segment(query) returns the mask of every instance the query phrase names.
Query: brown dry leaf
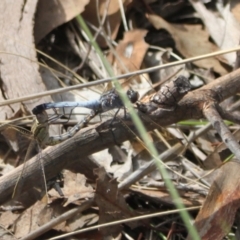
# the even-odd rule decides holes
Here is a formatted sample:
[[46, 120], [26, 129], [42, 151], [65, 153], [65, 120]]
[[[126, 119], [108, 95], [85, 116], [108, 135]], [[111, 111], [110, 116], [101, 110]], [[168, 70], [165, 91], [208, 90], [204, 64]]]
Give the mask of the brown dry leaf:
[[[85, 10], [82, 15], [83, 15], [84, 19], [88, 21], [96, 27], [98, 28], [100, 26], [99, 21], [97, 16], [99, 15], [100, 19], [102, 20], [106, 12], [106, 19], [104, 23], [104, 28], [109, 36], [111, 36], [111, 39], [115, 39], [117, 35], [118, 30], [121, 23], [121, 15], [119, 5], [119, 1], [117, 0], [106, 1], [104, 0], [99, 0], [99, 7], [97, 10], [96, 3], [96, 2], [87, 5]], [[107, 46], [105, 41], [103, 37], [99, 36], [97, 39], [98, 44], [102, 47], [106, 47]], [[133, 0], [122, 0], [122, 3], [125, 10]]]
[[16, 221], [19, 216], [19, 214], [16, 214], [11, 211], [5, 211], [7, 212], [3, 212], [0, 217], [0, 225], [7, 229]]
[[17, 214], [18, 217], [14, 223], [13, 221], [14, 227], [14, 234], [17, 238], [21, 238], [24, 236], [25, 236], [32, 231], [33, 231], [40, 227], [39, 226], [38, 224], [39, 214], [45, 206], [46, 205], [40, 202], [38, 202], [29, 208], [21, 214]]
[[[1, 32], [0, 36], [1, 62], [0, 66], [1, 78], [1, 92], [0, 101], [28, 95], [41, 92], [46, 90], [41, 80], [38, 70], [38, 66], [37, 62], [33, 36], [33, 20], [36, 8], [36, 1], [13, 1], [3, 0], [0, 5], [0, 12], [5, 14], [0, 15], [0, 26]], [[9, 106], [0, 107], [0, 119], [8, 119], [17, 114], [20, 108], [20, 104], [18, 103]], [[28, 101], [26, 105], [27, 105], [29, 111], [38, 103], [35, 101]], [[50, 97], [44, 97], [41, 101], [46, 102], [50, 101]]]
[[[38, 215], [38, 221], [37, 219], [38, 226], [41, 226], [47, 223], [53, 219], [61, 215], [65, 212], [71, 209], [68, 207], [63, 207], [62, 205], [62, 201], [60, 200], [56, 200], [49, 206], [45, 205], [45, 207], [41, 209], [41, 210]], [[65, 231], [66, 221], [64, 221], [52, 228], [58, 231]]]
[[131, 31], [125, 32], [123, 40], [119, 42], [119, 43], [116, 48], [116, 53], [118, 57], [117, 59], [112, 52], [111, 54], [110, 52], [109, 59], [110, 61], [112, 66], [116, 69], [115, 73], [117, 74], [126, 73], [126, 70], [130, 72], [134, 71], [139, 70], [146, 52], [149, 46], [144, 40], [144, 38], [147, 34], [147, 30], [137, 29]]
[[[171, 34], [175, 41], [176, 47], [182, 55], [188, 58], [197, 56], [210, 53], [218, 50], [218, 48], [208, 40], [209, 36], [208, 32], [204, 31], [201, 25], [174, 24], [169, 23], [159, 16], [150, 14], [146, 16], [153, 25], [157, 30], [162, 28], [167, 30]], [[194, 62], [197, 66], [208, 69], [213, 68], [214, 70], [222, 75], [226, 74], [228, 72], [221, 65], [216, 58], [207, 58]]]
[[[135, 212], [130, 210], [124, 199], [123, 195], [119, 192], [117, 188], [118, 184], [116, 180], [111, 180], [103, 168], [95, 169], [95, 172], [98, 176], [96, 191], [96, 195], [95, 200], [99, 208], [99, 224], [105, 223], [109, 223], [109, 222], [136, 216]], [[103, 236], [115, 236], [119, 234], [121, 230], [121, 226], [119, 225], [109, 227], [101, 228], [101, 233], [102, 231]], [[133, 222], [134, 223], [125, 223], [132, 227], [135, 227], [137, 223]]]
[[0, 238], [1, 240], [16, 239], [11, 231], [12, 224], [16, 221], [19, 216], [19, 214], [15, 214], [11, 211], [7, 211], [2, 213], [1, 212], [0, 223], [1, 227], [0, 234]]
[[[204, 4], [200, 1], [191, 1], [191, 3], [200, 16], [208, 30], [211, 36], [220, 49], [224, 49], [236, 47], [238, 45], [240, 36], [240, 21], [237, 21], [233, 14], [231, 13], [229, 4], [226, 5], [223, 9], [219, 10], [219, 14], [215, 14], [211, 11], [206, 8]], [[236, 54], [234, 53], [230, 53], [225, 55], [224, 55], [230, 65], [234, 65], [236, 58]], [[236, 12], [238, 11], [237, 6], [236, 6], [235, 10], [237, 10]]]
[[[49, 222], [53, 217], [55, 218], [60, 215], [64, 213], [64, 212], [68, 210], [67, 208], [64, 209], [59, 203], [57, 204], [53, 204], [55, 203], [51, 204], [51, 207], [47, 206], [44, 207], [41, 211], [38, 216], [38, 220], [37, 222], [39, 226], [41, 226]], [[54, 227], [55, 230], [63, 230], [66, 224], [66, 221], [61, 222], [61, 223]]]
[[[236, 212], [240, 205], [240, 177], [239, 176], [240, 166], [238, 159], [237, 162], [231, 161], [221, 167], [218, 178], [212, 184], [207, 197], [195, 221], [196, 227], [201, 239], [221, 239], [228, 234], [234, 221]], [[188, 235], [188, 240], [192, 239]]]
[[77, 174], [67, 170], [65, 171], [64, 172], [64, 184], [63, 193], [66, 198], [67, 198], [67, 202], [64, 205], [64, 207], [70, 204], [71, 203], [81, 199], [88, 199], [93, 198], [94, 194], [94, 191], [91, 185], [87, 185], [86, 182], [86, 178], [84, 175], [77, 173]]
[[37, 43], [45, 36], [55, 28], [62, 24], [67, 22], [75, 17], [84, 11], [84, 7], [89, 3], [89, 0], [58, 0], [54, 1], [43, 0], [39, 1], [38, 0], [37, 13], [36, 11], [35, 21], [35, 25], [34, 29], [35, 39], [36, 43]]

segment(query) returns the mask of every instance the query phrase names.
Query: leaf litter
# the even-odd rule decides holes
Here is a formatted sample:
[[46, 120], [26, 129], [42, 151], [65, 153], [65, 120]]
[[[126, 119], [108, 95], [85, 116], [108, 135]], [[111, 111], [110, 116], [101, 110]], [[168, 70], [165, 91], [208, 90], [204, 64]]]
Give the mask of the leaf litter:
[[[98, 32], [96, 39], [117, 74], [129, 72], [144, 68], [148, 56], [148, 68], [159, 63], [167, 63], [175, 60], [172, 54], [180, 54], [179, 59], [210, 53], [220, 49], [235, 47], [239, 42], [239, 4], [231, 5], [213, 1], [214, 9], [211, 5], [193, 1], [176, 1], [172, 3], [165, 1], [155, 1], [140, 3], [129, 1], [99, 1], [98, 6], [88, 2], [70, 1], [59, 1], [52, 11], [49, 5], [43, 1], [38, 6], [28, 3], [21, 8], [18, 4], [10, 11], [11, 3], [2, 13], [4, 32], [1, 50], [15, 55], [1, 53], [1, 77], [2, 101], [46, 90], [41, 78], [58, 87], [56, 77], [62, 85], [76, 84], [77, 79], [73, 77], [75, 73], [91, 81], [107, 74], [101, 66], [101, 61], [98, 65], [90, 64], [100, 57], [89, 44], [89, 40], [74, 18], [81, 12], [93, 33]], [[133, 185], [123, 191], [118, 188], [119, 181], [130, 179], [133, 173], [150, 163], [151, 157], [143, 146], [135, 140], [117, 146], [109, 152], [102, 151], [77, 161], [64, 171], [63, 198], [53, 189], [48, 192], [51, 201], [48, 206], [39, 201], [30, 201], [33, 195], [24, 193], [19, 201], [21, 208], [17, 209], [12, 200], [2, 206], [0, 221], [1, 226], [12, 233], [15, 238], [22, 238], [70, 210], [82, 205], [90, 199], [95, 200], [91, 207], [70, 217], [53, 227], [44, 237], [67, 233], [94, 225], [160, 211], [164, 212], [175, 208], [174, 204], [161, 176], [157, 170], [145, 175]], [[221, 208], [223, 203], [228, 203], [228, 212], [232, 210], [230, 218], [225, 215], [226, 211], [219, 211], [216, 215], [218, 219], [227, 218], [226, 223], [232, 226], [236, 210], [239, 206], [239, 198], [235, 191], [227, 188], [232, 182], [223, 185], [224, 194], [230, 193], [227, 199], [221, 202], [217, 199], [212, 185], [210, 193], [206, 198], [210, 184], [215, 181], [222, 186], [216, 176], [221, 171], [226, 173], [232, 169], [226, 164], [225, 170], [216, 170], [231, 154], [217, 135], [215, 130], [209, 130], [193, 142], [179, 155], [173, 157], [167, 164], [170, 177], [176, 187], [185, 206], [198, 206], [203, 204], [203, 208], [198, 217], [196, 211], [191, 213], [201, 234], [206, 225], [201, 217]], [[192, 79], [198, 79], [203, 82], [226, 74], [231, 71], [235, 61], [235, 53], [222, 56], [204, 59], [185, 66], [181, 65], [180, 70], [173, 67], [161, 70], [161, 74], [153, 80], [151, 74], [121, 81], [125, 88], [132, 87], [141, 92], [145, 88], [153, 93], [154, 83], [163, 82], [174, 77], [179, 72]], [[188, 233], [178, 214], [106, 227], [91, 232], [96, 238], [103, 237], [130, 236], [134, 239], [149, 239], [150, 235], [157, 239], [158, 234], [166, 237], [170, 235], [178, 239], [186, 239]], [[156, 124], [159, 133], [149, 131], [149, 135], [161, 154], [178, 142], [202, 127], [200, 123], [192, 126], [190, 122], [184, 126], [176, 123], [172, 128], [162, 128]], [[21, 107], [21, 103], [1, 108], [1, 120], [12, 119], [29, 114], [32, 108], [39, 103], [52, 101], [49, 96], [36, 101], [24, 102], [26, 111]], [[40, 55], [38, 59], [50, 70], [46, 76], [41, 69], [41, 77], [38, 72], [39, 65], [37, 61], [35, 48], [39, 48], [63, 64], [71, 68], [73, 72], [68, 72]], [[17, 132], [6, 136], [10, 148], [1, 147], [1, 153], [11, 150], [16, 160], [25, 147], [21, 147], [22, 140], [15, 136]], [[203, 235], [210, 240], [216, 230], [219, 234], [219, 239], [230, 232], [223, 230], [213, 214], [212, 228]], [[18, 16], [16, 24], [20, 30], [12, 27], [14, 25], [10, 20], [14, 15]], [[10, 158], [6, 157], [1, 168], [7, 168]], [[77, 54], [76, 48], [86, 47], [85, 53]], [[97, 92], [102, 92], [105, 86], [90, 88]], [[4, 38], [11, 39], [12, 45], [3, 44]], [[48, 14], [43, 15], [44, 9], [55, 16], [50, 18]], [[75, 90], [69, 98], [77, 99]], [[5, 230], [1, 237], [11, 237]], [[33, 25], [33, 13], [36, 9], [35, 23]], [[178, 227], [173, 230], [173, 218]], [[126, 21], [129, 30], [121, 23]], [[79, 233], [78, 238], [84, 237], [84, 233]], [[236, 178], [233, 186], [239, 185]], [[31, 9], [27, 13], [21, 9]], [[100, 19], [106, 20], [102, 26]], [[33, 44], [33, 34], [37, 45]], [[237, 131], [234, 136], [239, 140]], [[65, 125], [61, 131], [67, 131]], [[92, 98], [88, 91], [86, 96]], [[61, 94], [57, 100], [61, 102]], [[19, 56], [29, 59], [22, 60]], [[146, 100], [150, 98], [147, 92]], [[151, 62], [153, 56], [157, 58]], [[234, 199], [237, 203], [233, 204]]]

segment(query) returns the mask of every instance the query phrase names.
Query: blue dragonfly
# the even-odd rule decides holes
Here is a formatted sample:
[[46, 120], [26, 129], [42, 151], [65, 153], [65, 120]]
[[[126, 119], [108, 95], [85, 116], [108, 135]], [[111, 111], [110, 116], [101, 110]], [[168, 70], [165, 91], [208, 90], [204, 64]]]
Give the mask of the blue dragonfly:
[[[114, 109], [118, 109], [114, 116], [116, 116], [121, 108], [124, 108], [124, 105], [116, 89], [114, 88], [107, 92], [102, 95], [99, 99], [95, 100], [76, 102], [70, 102], [44, 103], [37, 106], [33, 108], [32, 112], [36, 117], [33, 134], [35, 139], [38, 139], [40, 145], [54, 145], [67, 139], [70, 138], [83, 127], [92, 119], [98, 114]], [[61, 108], [65, 108], [70, 106], [71, 108], [80, 107], [88, 108], [92, 110], [90, 114], [80, 121], [73, 127], [67, 132], [59, 135], [53, 136], [49, 136], [48, 132], [49, 122], [48, 124], [47, 114], [45, 110], [52, 109]], [[138, 92], [133, 90], [134, 89], [129, 89], [126, 94], [131, 102], [133, 103], [137, 102], [139, 96]]]

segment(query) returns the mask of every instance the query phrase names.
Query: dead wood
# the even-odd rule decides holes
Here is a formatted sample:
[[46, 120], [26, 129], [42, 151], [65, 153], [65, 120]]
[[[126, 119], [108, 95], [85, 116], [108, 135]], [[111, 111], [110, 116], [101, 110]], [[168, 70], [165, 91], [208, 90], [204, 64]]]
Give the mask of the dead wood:
[[[111, 124], [112, 120], [108, 120], [98, 125], [97, 127], [85, 128], [70, 139], [56, 146], [48, 148], [42, 152], [42, 157], [47, 179], [50, 179], [73, 162], [78, 162], [84, 170], [85, 164], [80, 160], [93, 153], [109, 147], [115, 144], [116, 139], [120, 143], [128, 139], [136, 138], [120, 121], [116, 120]], [[158, 127], [151, 121], [154, 120], [159, 126], [166, 126], [182, 120], [204, 118], [202, 108], [205, 103], [213, 102], [218, 103], [231, 96], [236, 94], [240, 88], [240, 81], [238, 80], [240, 75], [240, 70], [236, 70], [195, 91], [190, 92], [180, 100], [173, 110], [159, 108], [151, 102], [144, 104], [147, 111], [143, 113], [139, 110], [139, 115], [143, 121], [148, 131]], [[4, 176], [0, 180], [0, 192], [1, 196], [0, 203], [2, 204], [11, 199], [12, 192], [22, 168], [22, 165], [10, 173]], [[25, 191], [39, 184], [40, 171], [39, 170], [39, 164], [36, 156], [28, 162], [26, 167], [27, 171], [22, 178], [23, 178], [23, 186], [22, 191]], [[134, 126], [130, 120], [129, 115], [125, 120], [123, 114], [119, 117], [133, 132], [137, 133]]]

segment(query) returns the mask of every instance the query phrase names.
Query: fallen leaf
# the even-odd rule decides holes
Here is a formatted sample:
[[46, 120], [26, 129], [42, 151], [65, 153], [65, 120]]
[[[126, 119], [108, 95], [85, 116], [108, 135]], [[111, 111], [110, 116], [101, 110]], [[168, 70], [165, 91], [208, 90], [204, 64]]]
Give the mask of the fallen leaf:
[[[239, 160], [229, 162], [221, 167], [218, 178], [212, 184], [207, 197], [202, 207], [195, 220], [195, 225], [199, 234], [200, 238], [204, 240], [211, 239], [221, 239], [228, 234], [234, 221], [235, 215], [237, 210], [240, 206], [240, 179], [239, 175], [240, 167]], [[189, 235], [187, 240], [191, 239]]]
[[147, 30], [137, 29], [136, 29], [124, 33], [124, 37], [122, 41], [120, 41], [116, 48], [116, 53], [117, 57], [111, 52], [108, 58], [109, 58], [112, 66], [116, 69], [115, 73], [118, 74], [139, 70], [146, 52], [149, 46], [144, 40], [144, 38], [147, 34]]
[[[65, 212], [71, 209], [68, 207], [63, 207], [61, 203], [63, 202], [60, 200], [56, 200], [49, 205], [51, 206], [46, 205], [42, 208], [38, 215], [37, 222], [39, 227], [45, 224], [46, 224], [54, 218], [55, 218], [61, 215]], [[65, 230], [66, 222], [67, 221], [62, 221], [61, 223], [53, 227], [53, 229], [60, 231], [61, 231]]]
[[[220, 14], [217, 14], [206, 8], [204, 4], [200, 1], [190, 1], [193, 6], [200, 16], [208, 30], [211, 36], [220, 49], [226, 49], [235, 47], [238, 45], [240, 36], [240, 22], [238, 22], [230, 10], [230, 4], [227, 4], [224, 8], [219, 11]], [[233, 51], [233, 53], [225, 54], [224, 56], [228, 61], [229, 64], [233, 66], [235, 62], [236, 58], [236, 55]]]
[[15, 214], [11, 211], [5, 211], [7, 212], [3, 212], [0, 217], [0, 225], [7, 229], [16, 221], [19, 216], [19, 214]]
[[38, 224], [39, 214], [45, 206], [46, 205], [40, 202], [38, 202], [29, 208], [21, 214], [18, 214], [18, 217], [14, 223], [13, 221], [14, 229], [14, 234], [17, 238], [21, 238], [25, 236], [32, 231], [33, 231], [40, 227], [39, 226]]
[[41, 0], [42, 1], [38, 1], [37, 11], [35, 17], [35, 23], [34, 30], [35, 40], [37, 44], [44, 36], [45, 36], [54, 29], [60, 25], [67, 22], [75, 17], [84, 11], [84, 7], [89, 3], [89, 0], [57, 0], [53, 1]]
[[[127, 205], [123, 196], [118, 190], [118, 184], [116, 180], [111, 180], [103, 168], [95, 169], [95, 172], [98, 176], [96, 191], [95, 200], [99, 208], [99, 224], [106, 223], [122, 219], [136, 216], [136, 213]], [[121, 230], [121, 226], [119, 225], [109, 227], [101, 228], [101, 233], [102, 231], [103, 236], [115, 236], [119, 234]], [[126, 224], [132, 227], [137, 226], [137, 222], [127, 223]]]
[[64, 171], [64, 186], [62, 190], [65, 198], [67, 198], [67, 200], [64, 205], [64, 207], [68, 206], [71, 203], [81, 199], [83, 200], [92, 198], [94, 195], [94, 191], [91, 185], [87, 184], [86, 182], [86, 178], [84, 175], [77, 173], [73, 173], [70, 171], [66, 171], [68, 170]]
[[[93, 25], [98, 28], [101, 27], [99, 22], [98, 15], [102, 21], [103, 16], [104, 18], [105, 16], [104, 28], [107, 34], [107, 35], [111, 36], [111, 39], [115, 39], [117, 35], [118, 30], [121, 23], [121, 16], [119, 2], [118, 0], [104, 1], [106, 0], [99, 0], [98, 3], [99, 8], [97, 9], [96, 3], [89, 4], [86, 6], [86, 10], [82, 14], [85, 20], [89, 21]], [[107, 45], [104, 38], [100, 36], [98, 36], [97, 41], [100, 47], [106, 47]], [[125, 9], [129, 6], [132, 1], [133, 0], [122, 0], [123, 8]], [[96, 33], [94, 32], [93, 36]]]
[[74, 230], [80, 229], [87, 226], [90, 226], [97, 223], [99, 219], [99, 218], [98, 214], [92, 213], [87, 213], [85, 214], [79, 213], [77, 214], [69, 220], [68, 219], [67, 224], [69, 228], [68, 232], [76, 231]]

